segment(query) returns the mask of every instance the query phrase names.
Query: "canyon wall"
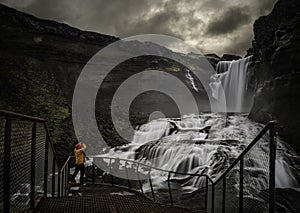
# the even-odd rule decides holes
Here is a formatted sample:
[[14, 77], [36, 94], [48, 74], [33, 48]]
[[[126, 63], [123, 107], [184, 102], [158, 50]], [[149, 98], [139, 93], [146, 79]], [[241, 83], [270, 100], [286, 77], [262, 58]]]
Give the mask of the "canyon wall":
[[262, 17], [255, 21], [254, 26], [254, 39], [253, 44], [254, 62], [251, 70], [252, 74], [249, 86], [255, 89], [254, 103], [250, 114], [250, 118], [261, 123], [266, 123], [271, 120], [275, 119], [279, 121], [278, 129], [279, 135], [293, 147], [300, 154], [300, 118], [299, 114], [300, 106], [300, 0], [279, 0], [275, 5], [273, 10], [269, 15]]

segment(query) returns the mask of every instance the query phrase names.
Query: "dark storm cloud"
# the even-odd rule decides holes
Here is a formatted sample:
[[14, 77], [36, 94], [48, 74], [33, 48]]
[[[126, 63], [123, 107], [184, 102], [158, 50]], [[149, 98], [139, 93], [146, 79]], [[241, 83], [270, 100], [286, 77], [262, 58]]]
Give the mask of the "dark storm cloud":
[[239, 29], [239, 27], [249, 23], [251, 19], [251, 18], [250, 14], [248, 14], [244, 11], [248, 11], [250, 10], [246, 7], [242, 8], [238, 7], [232, 7], [234, 8], [229, 8], [229, 9], [222, 13], [210, 22], [206, 30], [207, 34], [212, 35], [220, 35], [230, 33], [234, 31], [235, 30]]
[[267, 14], [271, 9], [276, 0], [255, 0], [251, 1], [237, 0], [184, 0], [158, 0], [154, 1], [144, 0], [84, 0], [0, 0], [7, 5], [42, 18], [51, 19], [69, 24], [84, 30], [88, 30], [117, 36], [121, 38], [138, 34], [153, 33], [170, 35], [184, 40], [188, 43], [206, 53], [214, 52], [220, 54], [227, 53], [244, 54], [246, 50], [251, 45], [252, 35], [252, 24], [258, 16]]

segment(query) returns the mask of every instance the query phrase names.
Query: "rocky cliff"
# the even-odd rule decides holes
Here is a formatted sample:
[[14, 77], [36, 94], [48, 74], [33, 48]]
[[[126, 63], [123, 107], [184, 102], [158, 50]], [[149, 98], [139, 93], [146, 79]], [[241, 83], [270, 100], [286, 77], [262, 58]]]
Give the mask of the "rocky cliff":
[[270, 120], [275, 119], [279, 121], [278, 131], [281, 136], [293, 147], [300, 153], [300, 119], [299, 115], [300, 103], [300, 50], [300, 0], [279, 0], [275, 5], [273, 10], [269, 15], [259, 18], [254, 24], [254, 30], [255, 40], [253, 41], [254, 63], [252, 68], [254, 72], [252, 78], [250, 85], [255, 88], [256, 92], [250, 118], [258, 122], [266, 123]]
[[[33, 16], [12, 9], [0, 4], [0, 71], [1, 75], [0, 82], [0, 108], [34, 116], [46, 118], [48, 123], [52, 140], [62, 160], [70, 150], [68, 146], [76, 141], [71, 118], [71, 105], [74, 87], [81, 70], [92, 56], [101, 49], [111, 43], [119, 39], [115, 37], [91, 32], [82, 31], [68, 25], [52, 21], [39, 19]], [[132, 74], [145, 69], [159, 69], [171, 73], [182, 80], [197, 97], [188, 78], [185, 67], [173, 61], [163, 58], [149, 56], [134, 58], [118, 65], [106, 79], [97, 98], [96, 114], [99, 128], [107, 142], [112, 146], [124, 143], [115, 131], [110, 118], [110, 109], [111, 99], [118, 85]], [[131, 118], [132, 123], [136, 125], [143, 122], [148, 118], [149, 114], [165, 101], [165, 106], [174, 105], [172, 100], [168, 100], [161, 94], [142, 94], [133, 104], [134, 111], [141, 111], [141, 105], [145, 114], [133, 114]], [[220, 60], [224, 59], [212, 54], [209, 58], [214, 66]], [[199, 60], [200, 56], [193, 54], [184, 56], [188, 61]], [[173, 113], [169, 106], [164, 108], [168, 116], [177, 116], [176, 108]], [[148, 44], [158, 51], [170, 51], [156, 45]], [[209, 106], [201, 101], [203, 111], [209, 110]], [[134, 46], [139, 49], [144, 47], [138, 41]], [[205, 91], [203, 91], [199, 98], [207, 99]], [[196, 86], [202, 91], [202, 87], [196, 81]], [[234, 56], [227, 55], [227, 58], [234, 58]], [[177, 54], [172, 51], [168, 54]]]
[[39, 117], [46, 118], [53, 143], [58, 151], [59, 156], [62, 160], [68, 151], [68, 146], [76, 141], [71, 120], [71, 109], [70, 104], [75, 83], [81, 70], [90, 57], [103, 47], [118, 39], [114, 37], [90, 32], [85, 32], [69, 26], [52, 21], [38, 19], [30, 15], [12, 9], [0, 4], [0, 71], [1, 75], [0, 82], [0, 108], [3, 109]]

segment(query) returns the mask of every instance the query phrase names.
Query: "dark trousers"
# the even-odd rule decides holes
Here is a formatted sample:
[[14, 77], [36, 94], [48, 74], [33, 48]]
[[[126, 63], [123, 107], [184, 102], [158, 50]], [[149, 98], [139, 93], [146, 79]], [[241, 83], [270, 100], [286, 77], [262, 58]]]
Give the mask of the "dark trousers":
[[84, 174], [85, 170], [84, 167], [84, 163], [83, 163], [79, 165], [75, 164], [75, 171], [72, 176], [72, 181], [74, 181], [76, 176], [77, 176], [77, 175], [80, 170], [80, 184], [83, 184]]

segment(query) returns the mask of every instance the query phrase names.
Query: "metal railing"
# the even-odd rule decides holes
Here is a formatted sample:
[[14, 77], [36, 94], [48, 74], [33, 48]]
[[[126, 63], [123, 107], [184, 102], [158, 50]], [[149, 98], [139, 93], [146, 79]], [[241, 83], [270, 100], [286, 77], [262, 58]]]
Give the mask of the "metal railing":
[[[145, 195], [144, 189], [145, 181], [148, 181], [149, 185], [150, 192], [152, 200], [155, 202], [157, 201], [157, 196], [154, 189], [151, 174], [152, 171], [158, 171], [166, 174], [165, 177], [166, 177], [165, 182], [167, 183], [169, 199], [170, 204], [173, 205], [174, 201], [172, 193], [172, 186], [171, 188], [172, 177], [174, 180], [174, 175], [194, 176], [198, 178], [203, 177], [205, 178], [205, 185], [204, 208], [207, 212], [208, 204], [208, 195], [207, 190], [208, 192], [209, 183], [213, 184], [212, 179], [208, 175], [204, 174], [190, 173], [171, 171], [162, 169], [134, 160], [102, 156], [86, 156], [86, 158], [101, 159], [102, 163], [106, 163], [106, 165], [101, 165], [107, 168], [107, 178], [106, 182], [108, 182], [112, 185], [121, 185], [126, 187], [131, 190], [135, 190], [139, 192], [143, 195]], [[126, 179], [123, 179], [123, 181], [120, 181], [121, 177], [116, 177], [112, 174], [113, 164], [117, 161], [121, 164], [125, 165], [124, 170]], [[95, 182], [95, 178], [94, 174], [95, 169], [100, 169], [97, 165], [93, 163], [92, 166], [93, 171], [92, 180], [93, 184]], [[62, 169], [63, 171], [66, 166], [70, 164], [70, 160], [76, 156], [69, 156]], [[129, 173], [128, 169], [134, 167], [131, 165], [135, 165], [134, 173], [133, 175], [132, 170]], [[134, 180], [129, 177], [135, 176]], [[118, 168], [120, 172], [123, 168]], [[145, 176], [145, 168], [147, 174]], [[116, 182], [115, 179], [120, 179]], [[66, 194], [68, 190], [66, 187], [66, 193]], [[136, 182], [138, 184], [133, 184]]]
[[[172, 205], [177, 203], [173, 198], [174, 190], [171, 183], [176, 179], [175, 175], [192, 176], [199, 178], [205, 177], [205, 186], [200, 188], [204, 190], [204, 195], [203, 199], [205, 212], [250, 212], [253, 207], [253, 202], [249, 204], [249, 194], [255, 199], [259, 199], [265, 205], [267, 202], [268, 212], [275, 212], [275, 165], [276, 153], [275, 126], [278, 122], [272, 121], [266, 125], [248, 146], [230, 166], [227, 170], [214, 181], [210, 177], [205, 174], [201, 174], [178, 172], [165, 170], [148, 165], [144, 163], [132, 160], [109, 157], [89, 156], [89, 158], [97, 158], [108, 161], [108, 171], [110, 183], [115, 184], [114, 177], [111, 173], [113, 164], [116, 160], [125, 162], [125, 170], [127, 178], [127, 188], [134, 189], [145, 195], [144, 185], [146, 180], [149, 185], [150, 191], [150, 195], [154, 202], [158, 200], [159, 193], [155, 193], [151, 175], [151, 171], [158, 171], [164, 174], [164, 181], [167, 185], [169, 201]], [[69, 156], [63, 167], [59, 167], [54, 149], [53, 148], [45, 120], [38, 118], [0, 110], [0, 155], [1, 159], [0, 164], [0, 184], [4, 187], [0, 187], [0, 212], [21, 212], [29, 208], [34, 210], [37, 200], [41, 197], [58, 197], [65, 196], [68, 192], [68, 182], [70, 175], [70, 161], [73, 156]], [[255, 186], [257, 179], [263, 179], [267, 185], [263, 185], [259, 191], [249, 193], [249, 186]], [[253, 165], [253, 159], [260, 150], [264, 150], [267, 154], [259, 165]], [[267, 148], [265, 143], [258, 143], [263, 136], [264, 138], [269, 130], [269, 141]], [[258, 171], [252, 172], [250, 168], [264, 169], [264, 176]], [[93, 164], [93, 174], [92, 183], [96, 182], [94, 174], [97, 167]], [[131, 182], [130, 176], [135, 173], [137, 182]], [[148, 171], [147, 178], [141, 170]], [[128, 168], [131, 164], [131, 169], [129, 173]], [[140, 174], [145, 176], [140, 179]], [[135, 166], [135, 172], [131, 171]]]
[[60, 181], [56, 174], [59, 167], [54, 149], [53, 148], [46, 123], [44, 119], [39, 118], [6, 111], [0, 110], [0, 167], [1, 173], [0, 183], [3, 187], [0, 187], [0, 212], [23, 212], [29, 209], [34, 210], [37, 201], [40, 197], [55, 196], [60, 196], [57, 181]]
[[[210, 212], [253, 212], [256, 204], [255, 199], [261, 199], [261, 205], [256, 208], [260, 208], [259, 212], [269, 212], [271, 213], [275, 212], [275, 166], [276, 154], [275, 125], [277, 125], [277, 121], [270, 121], [247, 147], [229, 167], [222, 175], [215, 180], [211, 186], [212, 196]], [[269, 183], [260, 189], [259, 192], [265, 191], [269, 195], [262, 200], [263, 194], [251, 192], [250, 193], [252, 197], [249, 202], [252, 203], [245, 207], [244, 203], [245, 177], [247, 177], [247, 187], [250, 187], [250, 184], [255, 187], [261, 187], [255, 184], [258, 179], [264, 179], [263, 183]], [[251, 176], [251, 173], [255, 173], [255, 171], [245, 171], [245, 160], [249, 164], [258, 153], [256, 153], [263, 149], [268, 155], [265, 160], [263, 158], [260, 165], [247, 165], [250, 166], [257, 166], [257, 170], [264, 168], [265, 176], [261, 174], [256, 176], [255, 175]], [[269, 131], [269, 140], [269, 144], [259, 144], [259, 140]], [[220, 202], [216, 202], [216, 189], [218, 185], [221, 192], [218, 201]], [[228, 185], [227, 182], [235, 178], [240, 180]], [[235, 186], [235, 190], [228, 190], [230, 193], [226, 193], [227, 188], [232, 187], [233, 184]], [[237, 203], [237, 205], [226, 206], [232, 203]], [[238, 190], [238, 196], [232, 195]], [[262, 147], [257, 148], [258, 144]], [[238, 197], [237, 201], [233, 200]]]
[[[140, 173], [139, 168], [143, 167], [148, 169], [148, 176], [147, 180], [150, 185], [152, 200], [157, 202], [155, 190], [153, 189], [152, 178], [150, 172], [154, 170], [166, 173], [166, 177], [165, 181], [167, 184], [170, 204], [173, 205], [174, 201], [172, 193], [171, 180], [172, 174], [190, 176], [205, 177], [204, 209], [205, 212], [250, 212], [254, 209], [252, 205], [257, 205], [255, 202], [256, 196], [265, 196], [263, 204], [265, 208], [268, 203], [268, 212], [275, 212], [275, 166], [276, 152], [275, 129], [276, 121], [270, 121], [246, 148], [222, 174], [214, 181], [208, 176], [204, 174], [199, 174], [169, 171], [151, 166], [144, 163], [132, 160], [112, 157], [94, 156], [85, 156], [88, 158], [96, 158], [108, 161], [107, 171], [110, 176], [109, 180], [112, 185], [116, 184], [115, 177], [111, 173], [113, 161], [125, 162], [125, 166], [124, 171], [126, 172], [127, 180], [127, 186], [129, 189], [133, 189], [128, 172], [127, 166], [130, 164], [136, 164], [135, 172], [138, 177]], [[268, 156], [266, 158], [263, 163], [266, 168], [263, 168], [266, 176], [258, 178], [263, 178], [265, 183], [268, 183], [263, 190], [268, 191], [268, 196], [252, 193], [253, 199], [248, 202], [247, 206], [245, 206], [244, 192], [245, 188], [245, 180], [251, 183], [251, 171], [245, 170], [251, 156], [247, 156], [253, 152], [256, 154], [256, 146], [264, 144], [263, 146], [268, 145], [269, 152], [268, 153], [265, 147], [259, 147], [259, 149], [264, 149]], [[139, 188], [134, 188], [142, 194], [144, 194], [143, 183], [141, 180], [146, 178], [138, 178]], [[269, 144], [258, 143], [266, 134], [269, 131]], [[65, 164], [65, 166], [69, 165], [69, 160], [75, 156], [70, 156]], [[97, 166], [93, 163], [93, 172]], [[254, 203], [249, 206], [249, 202]], [[117, 181], [119, 185], [121, 181]], [[247, 187], [249, 187], [249, 183], [247, 183]], [[231, 190], [234, 186], [235, 190]], [[233, 181], [238, 178], [238, 181]], [[268, 140], [264, 140], [265, 143]], [[262, 208], [260, 206], [256, 208]]]

